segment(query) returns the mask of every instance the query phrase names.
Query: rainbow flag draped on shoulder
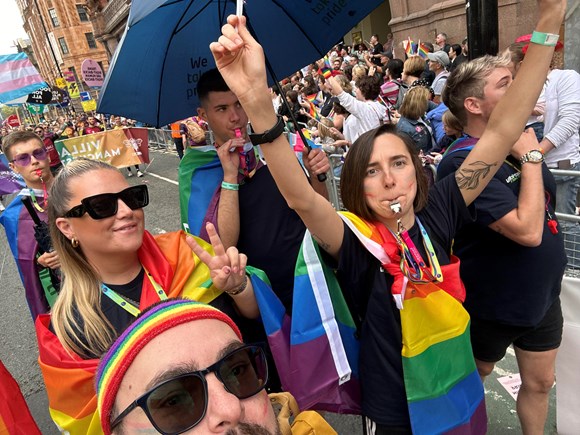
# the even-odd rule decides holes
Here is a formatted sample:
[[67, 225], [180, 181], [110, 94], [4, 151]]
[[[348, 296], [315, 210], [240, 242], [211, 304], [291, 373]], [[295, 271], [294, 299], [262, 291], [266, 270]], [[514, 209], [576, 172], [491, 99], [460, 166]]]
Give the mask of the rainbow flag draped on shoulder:
[[[459, 260], [452, 256], [450, 264], [441, 266], [444, 282], [422, 284], [407, 281], [402, 292], [404, 299], [400, 307], [400, 312], [403, 342], [402, 352], [404, 379], [413, 434], [451, 433], [455, 434], [486, 434], [487, 421], [483, 386], [477, 371], [471, 348], [469, 329], [470, 317], [462, 305], [465, 292], [459, 276]], [[395, 243], [384, 240], [374, 225], [361, 219], [352, 213], [341, 213], [341, 217], [356, 235], [365, 248], [387, 268], [400, 267], [394, 256], [399, 247], [394, 246], [394, 251], [386, 254], [383, 246]]]
[[[99, 360], [95, 359], [85, 360], [65, 349], [50, 328], [50, 314], [45, 314], [37, 317], [36, 328], [39, 350], [39, 363], [45, 382], [49, 403], [49, 410], [53, 420], [61, 430], [73, 434], [94, 435], [102, 433], [97, 407], [94, 379]], [[181, 231], [159, 235], [154, 237], [146, 232], [139, 253], [139, 258], [144, 267], [150, 272], [156, 282], [164, 288], [168, 297], [183, 297], [209, 304], [222, 293], [212, 285], [207, 266], [194, 255], [185, 241], [185, 233]], [[159, 300], [151, 283], [144, 279], [140, 310]], [[269, 286], [261, 280], [263, 275], [249, 270], [254, 287]], [[196, 239], [208, 252], [212, 252], [211, 246], [200, 239]]]
[[208, 240], [208, 236], [205, 227], [205, 223], [210, 222], [217, 226], [217, 213], [221, 188], [221, 183], [223, 179], [223, 170], [215, 147], [210, 145], [189, 148], [180, 162], [178, 172], [181, 218], [182, 225], [189, 233], [197, 235], [203, 239]]
[[[21, 199], [30, 196], [29, 188], [25, 188], [17, 195], [0, 216], [0, 223], [4, 226], [8, 243], [17, 266], [24, 288], [25, 295], [33, 320], [40, 314], [48, 312], [49, 306], [39, 274], [42, 268], [37, 264], [36, 259], [38, 248], [38, 244], [34, 236], [34, 222]], [[40, 220], [47, 221], [46, 212], [38, 212]], [[40, 201], [43, 197], [43, 191], [36, 191], [35, 195]]]

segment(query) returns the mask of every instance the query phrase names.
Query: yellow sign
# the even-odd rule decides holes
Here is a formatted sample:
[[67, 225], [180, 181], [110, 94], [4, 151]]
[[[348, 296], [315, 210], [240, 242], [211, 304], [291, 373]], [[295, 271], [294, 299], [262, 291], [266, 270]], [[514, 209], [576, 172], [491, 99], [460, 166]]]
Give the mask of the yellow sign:
[[96, 110], [97, 104], [96, 105], [96, 100], [92, 99], [91, 100], [83, 101], [81, 101], [81, 104], [84, 112], [88, 112]]
[[55, 82], [57, 87], [63, 89], [67, 88], [67, 83], [65, 79], [63, 78], [56, 78]]
[[70, 82], [68, 83], [67, 84], [68, 91], [70, 98], [71, 98], [75, 99], [80, 97], [80, 91], [76, 82]]

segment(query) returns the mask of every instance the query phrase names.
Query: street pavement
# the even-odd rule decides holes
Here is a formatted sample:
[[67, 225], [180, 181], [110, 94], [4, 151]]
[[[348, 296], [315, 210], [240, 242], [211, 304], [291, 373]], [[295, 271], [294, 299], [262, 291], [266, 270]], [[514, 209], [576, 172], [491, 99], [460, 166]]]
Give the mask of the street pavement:
[[[20, 279], [3, 231], [0, 231], [1, 262], [0, 275], [2, 298], [0, 305], [0, 358], [20, 385], [32, 413], [43, 433], [50, 435], [59, 433], [48, 415], [48, 403], [42, 379], [37, 362], [38, 354], [33, 324], [26, 304]], [[127, 179], [131, 185], [143, 183], [148, 185], [150, 194], [150, 203], [146, 210], [146, 228], [153, 234], [179, 230], [179, 207], [177, 179], [178, 156], [173, 152], [151, 150], [150, 154], [151, 162], [143, 178], [132, 177]], [[517, 367], [512, 348], [497, 366], [495, 371], [486, 382], [486, 401], [488, 413], [489, 427], [488, 433], [492, 435], [517, 434], [521, 431], [515, 408], [515, 401], [499, 383], [496, 378], [517, 373]], [[327, 413], [326, 417], [339, 434], [360, 435], [362, 431], [360, 417], [335, 415]], [[547, 434], [556, 434], [555, 387], [551, 394], [548, 422], [546, 429]]]

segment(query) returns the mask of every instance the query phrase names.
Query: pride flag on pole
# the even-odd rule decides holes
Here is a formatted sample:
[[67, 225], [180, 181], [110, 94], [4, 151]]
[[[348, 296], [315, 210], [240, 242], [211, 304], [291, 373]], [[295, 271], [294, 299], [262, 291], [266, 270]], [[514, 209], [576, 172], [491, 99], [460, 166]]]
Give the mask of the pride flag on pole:
[[26, 54], [21, 53], [16, 54], [0, 55], [0, 103], [5, 103], [27, 95], [41, 88], [48, 86], [36, 69], [32, 64]]
[[429, 52], [429, 50], [426, 44], [422, 43], [419, 39], [418, 45], [418, 49], [417, 54], [424, 59], [426, 59]]

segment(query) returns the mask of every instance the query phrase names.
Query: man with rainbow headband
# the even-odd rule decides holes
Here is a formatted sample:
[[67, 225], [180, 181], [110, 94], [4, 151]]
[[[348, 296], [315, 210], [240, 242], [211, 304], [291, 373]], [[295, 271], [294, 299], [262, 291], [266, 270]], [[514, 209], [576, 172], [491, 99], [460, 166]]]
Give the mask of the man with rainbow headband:
[[231, 319], [220, 311], [208, 305], [184, 299], [169, 299], [152, 306], [141, 314], [135, 321], [114, 343], [101, 360], [96, 375], [97, 399], [102, 428], [105, 434], [131, 434], [145, 431], [165, 434], [221, 432], [266, 435], [276, 435], [280, 433], [274, 412], [265, 389], [268, 373], [264, 351], [258, 346], [244, 345], [239, 329]]
[[[49, 271], [60, 269], [59, 256], [54, 252], [39, 252], [39, 246], [35, 238], [35, 223], [31, 214], [34, 213], [41, 221], [46, 222], [47, 218], [45, 210], [48, 197], [47, 193], [53, 181], [53, 176], [50, 170], [50, 159], [46, 148], [41, 140], [35, 133], [28, 131], [18, 131], [12, 133], [4, 138], [2, 148], [9, 162], [10, 169], [22, 177], [27, 186], [19, 192], [17, 196], [0, 216], [0, 222], [3, 226], [25, 290], [25, 295], [33, 320], [40, 314], [48, 312], [57, 294], [54, 284]], [[29, 206], [32, 210], [27, 210], [24, 201], [29, 201]]]

